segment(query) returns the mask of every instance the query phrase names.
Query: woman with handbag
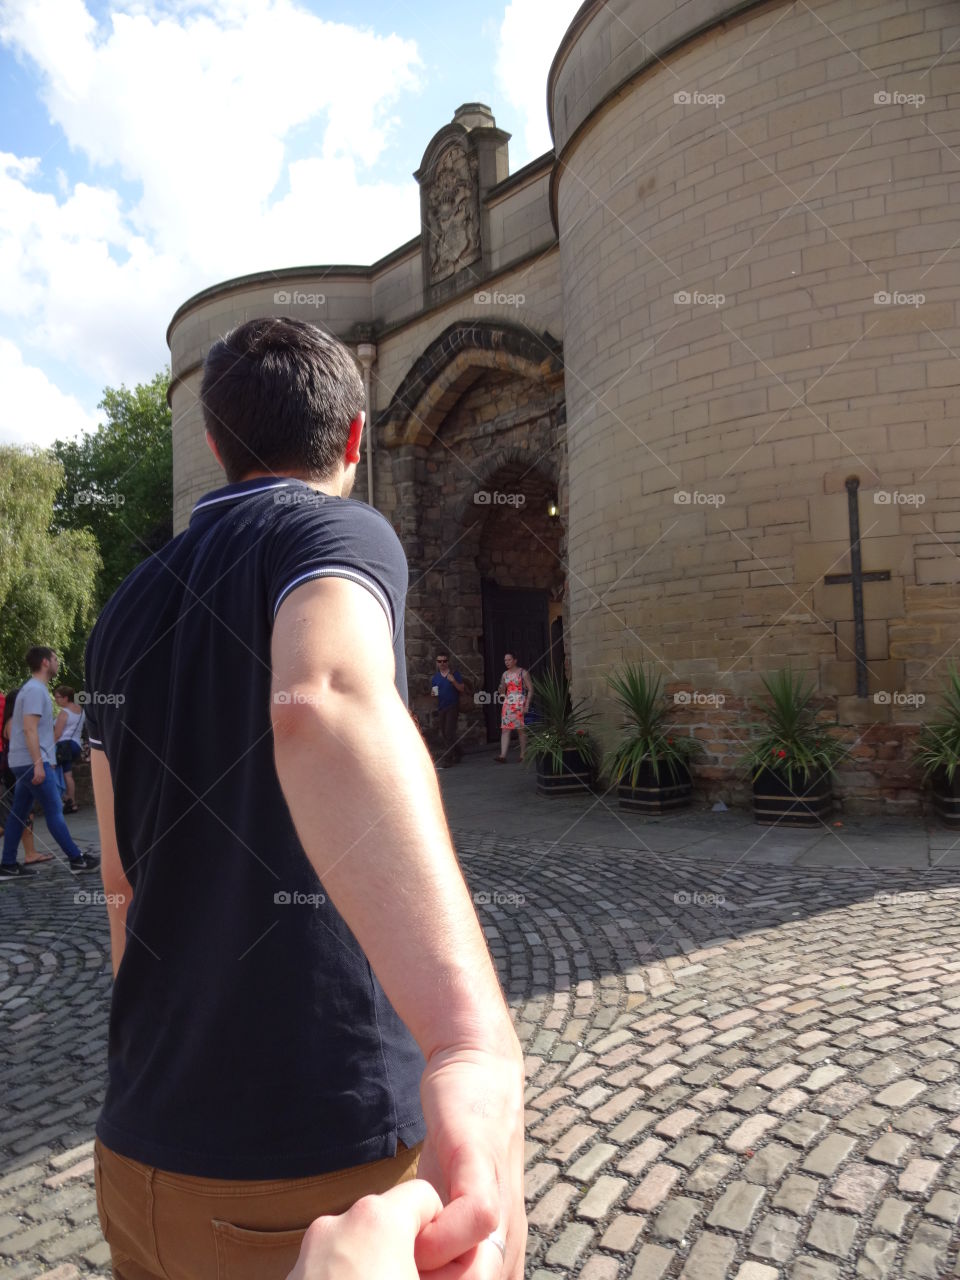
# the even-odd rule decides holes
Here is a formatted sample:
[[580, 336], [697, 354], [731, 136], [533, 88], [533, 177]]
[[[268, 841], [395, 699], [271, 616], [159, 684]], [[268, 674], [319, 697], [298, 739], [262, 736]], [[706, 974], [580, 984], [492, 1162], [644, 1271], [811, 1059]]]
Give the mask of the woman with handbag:
[[85, 722], [85, 714], [82, 707], [74, 701], [75, 691], [71, 686], [61, 685], [54, 690], [54, 698], [60, 708], [54, 727], [54, 737], [56, 745], [56, 761], [63, 773], [66, 795], [63, 805], [64, 815], [79, 812], [75, 797], [75, 782], [72, 771], [74, 762], [82, 755], [82, 732]]

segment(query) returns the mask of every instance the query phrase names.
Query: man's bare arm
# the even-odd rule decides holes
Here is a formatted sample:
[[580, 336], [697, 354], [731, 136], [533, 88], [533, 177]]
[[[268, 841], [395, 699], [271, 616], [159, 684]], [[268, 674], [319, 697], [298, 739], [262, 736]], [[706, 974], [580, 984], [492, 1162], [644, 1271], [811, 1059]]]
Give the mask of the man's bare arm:
[[[441, 1167], [442, 1195], [453, 1200], [465, 1186], [463, 1218], [449, 1212], [434, 1224], [437, 1242], [465, 1231], [470, 1188], [480, 1188], [470, 1205], [474, 1229], [496, 1230], [498, 1215], [511, 1235], [505, 1278], [519, 1277], [523, 1254], [522, 1165], [522, 1092], [522, 1058], [487, 947], [452, 848], [433, 767], [427, 751], [395, 689], [392, 643], [382, 607], [366, 589], [344, 579], [326, 578], [302, 586], [285, 599], [275, 622], [272, 651], [275, 758], [279, 779], [301, 841], [328, 894], [360, 943], [390, 999], [429, 1061], [423, 1090], [431, 1164]], [[483, 1262], [463, 1271], [465, 1279], [501, 1273], [498, 1251], [488, 1246]], [[474, 1148], [478, 1167], [489, 1158], [497, 1163], [492, 1192], [487, 1177], [460, 1168], [468, 1148]]]
[[40, 716], [35, 714], [25, 714], [23, 718], [23, 730], [26, 743], [32, 761], [36, 765], [38, 761], [42, 761], [42, 754], [39, 742], [39, 728]]
[[110, 932], [113, 975], [116, 977], [125, 949], [127, 912], [132, 898], [132, 889], [125, 875], [120, 858], [116, 837], [114, 815], [114, 794], [109, 764], [103, 750], [91, 749], [90, 760], [101, 852], [101, 872], [106, 899]]

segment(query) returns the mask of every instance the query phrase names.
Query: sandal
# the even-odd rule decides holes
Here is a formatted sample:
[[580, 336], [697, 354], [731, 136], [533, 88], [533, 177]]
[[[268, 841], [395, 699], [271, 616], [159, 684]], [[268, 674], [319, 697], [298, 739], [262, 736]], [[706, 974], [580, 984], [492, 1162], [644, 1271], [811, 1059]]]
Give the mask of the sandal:
[[494, 761], [500, 763], [505, 763], [507, 762], [505, 757], [499, 755], [494, 757]]
[[79, 806], [75, 803], [73, 803], [72, 807], [69, 807], [65, 804], [62, 811], [64, 815], [73, 814], [79, 812]]
[[47, 862], [53, 860], [54, 855], [50, 854], [37, 854], [33, 856], [24, 858], [24, 864], [28, 865]]

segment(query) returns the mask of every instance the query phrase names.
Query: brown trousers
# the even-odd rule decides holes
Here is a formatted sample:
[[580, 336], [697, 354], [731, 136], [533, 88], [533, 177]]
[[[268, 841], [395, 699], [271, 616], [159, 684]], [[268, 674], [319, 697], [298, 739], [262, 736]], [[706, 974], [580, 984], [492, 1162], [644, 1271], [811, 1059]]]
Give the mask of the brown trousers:
[[366, 1194], [377, 1194], [416, 1176], [421, 1146], [408, 1150], [401, 1145], [393, 1158], [314, 1177], [285, 1180], [233, 1181], [180, 1175], [158, 1170], [113, 1152], [96, 1139], [94, 1150], [97, 1207], [103, 1234], [111, 1249], [113, 1280], [285, 1280], [296, 1263], [304, 1231], [317, 1216], [341, 1213]]

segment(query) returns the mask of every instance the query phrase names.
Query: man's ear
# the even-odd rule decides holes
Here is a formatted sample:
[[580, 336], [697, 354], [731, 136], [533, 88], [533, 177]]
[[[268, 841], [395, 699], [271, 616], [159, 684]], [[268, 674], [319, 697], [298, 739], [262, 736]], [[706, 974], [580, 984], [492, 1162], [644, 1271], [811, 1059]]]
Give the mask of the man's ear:
[[365, 422], [365, 411], [360, 411], [350, 425], [344, 458], [346, 465], [358, 464], [360, 460], [360, 444]]
[[205, 430], [205, 434], [206, 442], [216, 461], [220, 468], [225, 470], [224, 464], [216, 444], [209, 430]]

